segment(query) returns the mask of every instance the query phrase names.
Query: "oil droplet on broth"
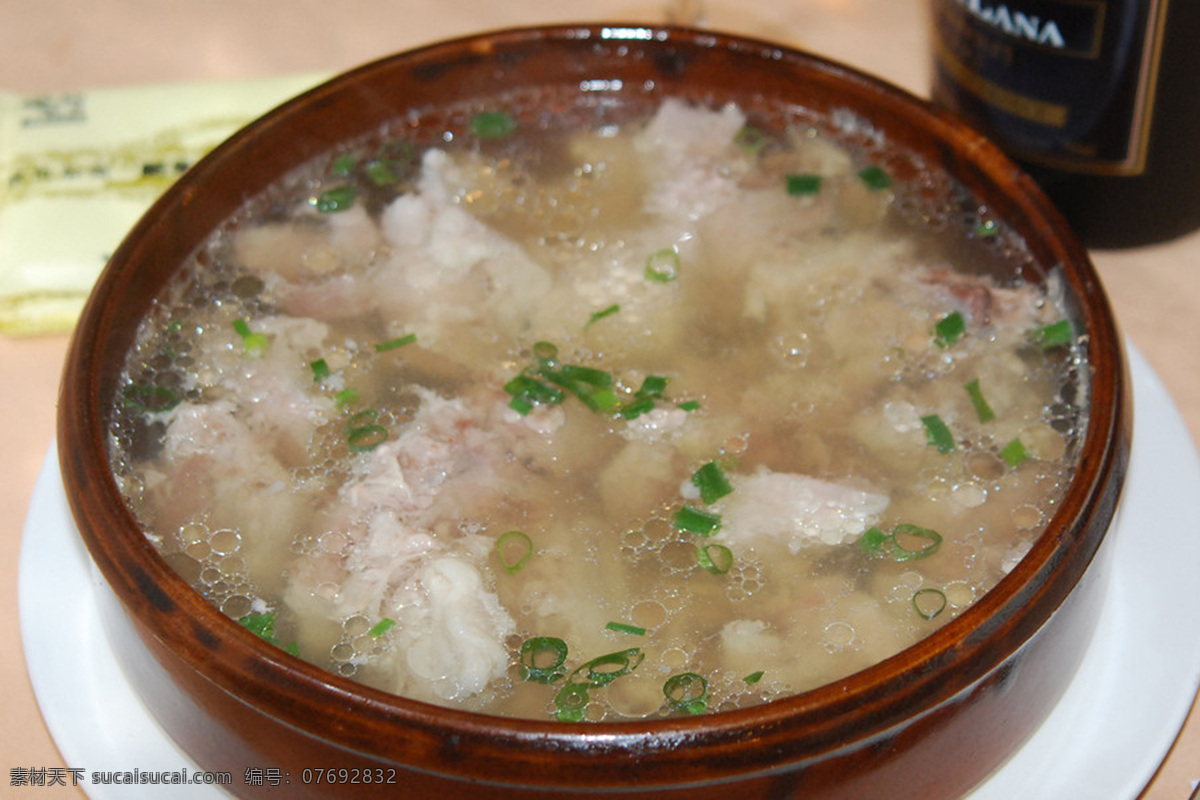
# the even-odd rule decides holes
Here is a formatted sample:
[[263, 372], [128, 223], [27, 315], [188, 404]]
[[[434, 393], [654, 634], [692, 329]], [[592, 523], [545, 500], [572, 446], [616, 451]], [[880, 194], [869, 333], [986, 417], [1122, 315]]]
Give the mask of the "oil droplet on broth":
[[694, 547], [689, 543], [678, 541], [669, 543], [662, 548], [662, 554], [663, 570], [666, 572], [691, 570], [697, 563]]
[[202, 561], [210, 556], [212, 551], [208, 541], [204, 540], [188, 543], [184, 550], [187, 555], [198, 561]]
[[1042, 511], [1037, 507], [1030, 505], [1022, 505], [1013, 510], [1012, 515], [1012, 522], [1020, 529], [1026, 530], [1035, 528], [1041, 524], [1044, 516]]
[[690, 660], [690, 654], [681, 648], [669, 648], [663, 652], [660, 659], [665, 668], [672, 670], [677, 670], [682, 668], [688, 664]]
[[825, 626], [822, 643], [829, 653], [834, 654], [854, 645], [856, 641], [856, 635], [855, 628], [848, 623], [841, 621], [835, 621]]
[[643, 601], [634, 606], [631, 613], [633, 624], [647, 629], [651, 629], [661, 624], [667, 618], [667, 609], [660, 603], [656, 601]]
[[223, 529], [213, 533], [209, 540], [210, 546], [214, 552], [223, 555], [227, 555], [236, 552], [240, 545], [241, 538], [240, 534], [236, 531], [228, 529]]
[[192, 523], [180, 526], [179, 533], [180, 540], [185, 549], [191, 545], [206, 542], [211, 532], [204, 525]]
[[251, 613], [252, 609], [252, 601], [247, 597], [243, 595], [232, 595], [225, 600], [221, 607], [222, 612], [233, 619], [239, 619]]
[[618, 714], [632, 718], [644, 718], [657, 712], [663, 703], [662, 684], [654, 673], [641, 674], [633, 673], [613, 682], [604, 690], [608, 704]]
[[956, 609], [965, 607], [971, 604], [976, 598], [976, 588], [966, 581], [953, 581], [945, 585], [942, 591], [948, 604]]

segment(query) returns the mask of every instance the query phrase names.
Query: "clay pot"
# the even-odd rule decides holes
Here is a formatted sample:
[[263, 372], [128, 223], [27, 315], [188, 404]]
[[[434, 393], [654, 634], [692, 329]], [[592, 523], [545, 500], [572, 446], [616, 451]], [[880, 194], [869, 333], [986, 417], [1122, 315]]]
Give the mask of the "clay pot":
[[[248, 797], [351, 797], [390, 794], [410, 798], [588, 796], [616, 793], [631, 797], [852, 799], [959, 798], [1021, 746], [1069, 683], [1093, 629], [1104, 584], [1102, 541], [1113, 517], [1127, 466], [1131, 435], [1130, 383], [1115, 322], [1088, 256], [1035, 185], [988, 142], [945, 114], [889, 85], [828, 61], [772, 44], [706, 32], [634, 25], [582, 25], [498, 32], [438, 44], [368, 64], [312, 90], [253, 123], [187, 172], [133, 229], [105, 269], [74, 335], [61, 389], [58, 440], [64, 481], [75, 520], [108, 591], [102, 606], [114, 647], [133, 684], [162, 726], [203, 769], [232, 772], [234, 793]], [[953, 179], [1025, 238], [1031, 258], [1026, 278], [1039, 281], [1044, 267], [1060, 266], [1076, 328], [1086, 332], [1092, 410], [1077, 475], [1047, 530], [1017, 567], [968, 611], [916, 645], [871, 668], [807, 693], [741, 711], [623, 723], [570, 724], [499, 718], [440, 708], [369, 689], [288, 656], [222, 615], [174, 573], [140, 531], [108, 469], [107, 429], [123, 359], [150, 302], [195, 248], [242, 203], [298, 164], [397, 117], [420, 111], [420, 124], [439, 124], [437, 109], [450, 101], [514, 88], [543, 87], [553, 102], [571, 103], [585, 94], [608, 93], [613, 99], [676, 96], [711, 104], [735, 101], [767, 121], [796, 106], [822, 116], [847, 108], [885, 139], [889, 167], [903, 180], [921, 172]], [[246, 769], [266, 770], [261, 786], [245, 780]]]

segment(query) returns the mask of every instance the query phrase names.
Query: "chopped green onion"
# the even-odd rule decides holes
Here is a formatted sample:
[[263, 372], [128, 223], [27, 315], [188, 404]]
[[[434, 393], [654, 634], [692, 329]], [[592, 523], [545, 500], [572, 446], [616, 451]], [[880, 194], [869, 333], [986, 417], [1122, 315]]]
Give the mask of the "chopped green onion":
[[473, 134], [482, 139], [495, 139], [504, 138], [512, 134], [518, 128], [514, 117], [505, 111], [486, 111], [474, 115], [470, 121], [470, 129]]
[[705, 504], [711, 504], [730, 493], [734, 490], [717, 462], [708, 462], [697, 470], [691, 477], [691, 482], [699, 489], [701, 498]]
[[966, 391], [976, 412], [978, 418], [981, 423], [985, 423], [995, 419], [995, 415], [994, 411], [987, 402], [982, 393], [979, 379], [977, 377], [963, 386]]
[[[587, 690], [606, 686], [615, 680], [634, 671], [644, 661], [645, 653], [637, 647], [600, 656], [581, 665], [571, 672], [562, 688], [555, 697], [556, 716], [560, 721], [575, 722], [584, 719], [589, 698]], [[526, 663], [523, 646], [522, 665]], [[565, 644], [562, 656], [565, 660]]]
[[621, 400], [612, 389], [613, 379], [611, 374], [594, 368], [578, 365], [565, 364], [557, 369], [540, 369], [535, 371], [538, 376], [572, 393], [594, 411], [614, 412], [622, 405]]
[[1015, 468], [1032, 456], [1019, 438], [1014, 438], [1000, 451], [1000, 455], [1011, 468]]
[[697, 411], [700, 407], [700, 403], [697, 401], [685, 401], [677, 404], [677, 408], [688, 412]]
[[259, 355], [266, 351], [269, 344], [269, 339], [264, 333], [253, 333], [246, 337], [243, 342], [245, 352], [252, 354]]
[[368, 631], [368, 635], [374, 638], [378, 638], [382, 636], [389, 630], [397, 624], [394, 619], [384, 617], [378, 622]]
[[403, 347], [416, 342], [417, 336], [414, 332], [409, 334], [378, 343], [374, 344], [374, 350], [378, 352], [385, 352]]
[[532, 412], [535, 404], [530, 401], [527, 397], [521, 396], [515, 396], [510, 399], [508, 406], [522, 416], [525, 416]]
[[734, 143], [738, 148], [747, 153], [753, 155], [761, 151], [769, 141], [769, 138], [764, 131], [754, 126], [747, 125], [742, 127], [734, 137]]
[[635, 419], [643, 414], [653, 410], [655, 406], [655, 402], [653, 397], [641, 397], [623, 405], [619, 413], [621, 417], [627, 420]]
[[355, 428], [348, 433], [347, 442], [349, 449], [357, 454], [371, 451], [388, 439], [389, 434], [387, 429], [380, 425], [372, 424]]
[[515, 377], [503, 386], [505, 392], [516, 398], [520, 398], [531, 404], [557, 404], [562, 402], [565, 397], [564, 392], [556, 387], [550, 386], [527, 375], [522, 374]]
[[556, 719], [561, 722], [580, 722], [585, 718], [587, 705], [589, 701], [588, 684], [572, 684], [568, 683], [562, 687], [555, 698]]
[[522, 374], [515, 377], [505, 384], [504, 390], [513, 397], [508, 406], [522, 415], [529, 413], [535, 405], [544, 404], [552, 405], [561, 403], [565, 397], [564, 392], [556, 387], [550, 386], [527, 375]]
[[309, 365], [313, 375], [313, 382], [319, 382], [331, 376], [331, 372], [325, 359], [322, 358], [312, 361]]
[[396, 183], [399, 179], [390, 167], [388, 163], [382, 160], [374, 159], [367, 163], [364, 171], [369, 181], [376, 186], [386, 186]]
[[537, 341], [532, 348], [533, 355], [541, 367], [556, 368], [558, 365], [558, 349], [556, 345], [551, 342], [545, 341]]
[[645, 378], [641, 386], [634, 394], [634, 400], [624, 405], [619, 414], [627, 420], [633, 419], [655, 408], [655, 400], [662, 397], [668, 383], [668, 379], [661, 376], [650, 375]]
[[276, 618], [274, 613], [263, 613], [261, 614], [251, 614], [241, 617], [238, 621], [240, 625], [271, 644], [278, 645], [276, 630]]
[[746, 684], [751, 685], [758, 683], [763, 677], [765, 673], [761, 669], [744, 677], [743, 680]]
[[234, 330], [243, 341], [243, 351], [249, 354], [260, 355], [268, 348], [269, 340], [265, 334], [252, 332], [247, 322], [243, 319], [237, 319], [232, 324]]
[[170, 388], [154, 385], [132, 384], [125, 387], [122, 393], [122, 405], [127, 408], [133, 408], [150, 413], [161, 413], [173, 409], [182, 402], [182, 397]]
[[343, 184], [326, 190], [316, 197], [311, 203], [319, 213], [335, 213], [347, 210], [352, 207], [357, 195], [357, 188], [352, 184]]
[[966, 328], [964, 317], [960, 312], [954, 311], [944, 317], [935, 324], [935, 342], [939, 347], [947, 348], [953, 345], [965, 334]]
[[891, 534], [886, 534], [878, 528], [873, 526], [865, 531], [856, 542], [857, 546], [872, 557], [878, 557], [896, 561], [918, 560], [932, 555], [938, 551], [942, 542], [942, 536], [934, 530], [909, 524], [897, 524]]
[[1075, 336], [1072, 324], [1067, 318], [1035, 330], [1032, 337], [1037, 345], [1046, 349], [1069, 344]]
[[339, 177], [347, 177], [351, 175], [357, 164], [357, 158], [352, 154], [347, 153], [339, 156], [334, 162], [331, 169], [332, 174]]
[[661, 397], [668, 384], [669, 379], [665, 377], [653, 375], [649, 375], [644, 379], [642, 384], [635, 394], [637, 398], [650, 397], [654, 398]]
[[679, 254], [674, 248], [665, 248], [652, 253], [647, 259], [643, 276], [648, 280], [660, 283], [670, 283], [678, 277], [681, 265]]
[[523, 680], [546, 684], [550, 684], [564, 677], [566, 673], [565, 663], [568, 653], [568, 647], [562, 639], [555, 637], [533, 637], [523, 643], [520, 650], [520, 673]]
[[872, 556], [883, 555], [888, 542], [890, 540], [890, 536], [877, 527], [873, 526], [863, 532], [857, 542], [857, 546], [865, 552]]
[[981, 222], [976, 226], [975, 231], [976, 235], [982, 238], [989, 238], [995, 236], [999, 231], [999, 226], [995, 220], [988, 219]]
[[708, 682], [704, 677], [696, 673], [688, 672], [674, 675], [664, 683], [663, 692], [668, 704], [674, 710], [693, 715], [705, 713], [708, 707]]
[[388, 439], [388, 429], [375, 423], [379, 413], [373, 409], [366, 409], [351, 416], [346, 425], [347, 443], [351, 452], [360, 453], [369, 452]]
[[648, 376], [630, 403], [625, 403], [614, 387], [617, 383], [611, 373], [591, 367], [575, 364], [559, 364], [558, 348], [550, 342], [537, 342], [533, 348], [535, 363], [507, 382], [503, 389], [512, 397], [508, 406], [524, 416], [539, 404], [553, 405], [563, 403], [567, 394], [574, 395], [590, 409], [601, 413], [619, 415], [631, 420], [654, 407], [653, 399], [661, 394], [668, 379], [656, 376]]
[[626, 623], [611, 621], [606, 624], [605, 628], [615, 632], [641, 636], [646, 634], [646, 628]]
[[300, 653], [298, 643], [299, 642], [293, 641], [285, 648], [285, 652], [295, 657], [300, 657]]
[[544, 371], [540, 374], [568, 389], [570, 384], [583, 384], [601, 389], [611, 387], [614, 379], [610, 373], [597, 369], [580, 365], [567, 364], [562, 366], [555, 372]]
[[605, 686], [617, 679], [634, 671], [644, 660], [645, 654], [641, 649], [636, 647], [599, 656], [578, 667], [569, 678], [569, 682], [577, 684], [581, 683], [595, 687]]
[[339, 406], [344, 407], [353, 404], [359, 400], [359, 394], [357, 390], [351, 387], [339, 391], [335, 396], [335, 401]]
[[507, 573], [513, 574], [521, 570], [531, 559], [534, 553], [534, 546], [531, 538], [523, 532], [518, 530], [510, 530], [498, 537], [495, 544], [495, 549], [503, 567]]
[[696, 546], [695, 550], [699, 564], [707, 571], [715, 575], [728, 574], [734, 563], [734, 557], [730, 548], [719, 544], [710, 544], [705, 546]]
[[617, 304], [613, 304], [604, 309], [591, 314], [588, 321], [584, 327], [588, 327], [594, 323], [606, 317], [610, 316], [619, 312], [621, 307]]
[[364, 170], [365, 175], [374, 186], [386, 186], [391, 185], [399, 181], [401, 168], [412, 161], [416, 150], [411, 143], [403, 140], [395, 140], [382, 146], [375, 157], [368, 162]]
[[955, 441], [948, 427], [938, 415], [934, 414], [920, 417], [925, 428], [928, 444], [934, 446], [942, 453], [947, 453], [955, 450]]
[[912, 604], [919, 616], [926, 620], [932, 620], [945, 610], [948, 600], [942, 591], [934, 588], [922, 588], [915, 592], [912, 598]]
[[604, 412], [616, 412], [622, 405], [620, 397], [612, 389], [599, 389], [591, 391], [574, 393], [593, 411]]
[[822, 181], [822, 176], [815, 174], [790, 174], [785, 177], [786, 192], [790, 196], [810, 196], [819, 193]]
[[684, 506], [674, 515], [673, 524], [676, 529], [704, 536], [710, 536], [720, 529], [722, 520], [720, 515], [690, 506]]
[[921, 559], [932, 555], [938, 551], [943, 540], [941, 535], [934, 530], [914, 525], [901, 523], [894, 527], [891, 538], [894, 548], [894, 561], [905, 561]]
[[873, 165], [865, 168], [858, 173], [858, 176], [863, 183], [868, 188], [875, 191], [886, 189], [892, 185], [892, 179], [888, 173], [879, 166]]

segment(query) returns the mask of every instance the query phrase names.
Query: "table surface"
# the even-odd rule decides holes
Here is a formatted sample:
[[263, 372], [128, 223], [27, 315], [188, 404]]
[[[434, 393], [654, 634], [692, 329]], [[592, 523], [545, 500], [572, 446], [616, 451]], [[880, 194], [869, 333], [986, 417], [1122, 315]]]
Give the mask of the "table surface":
[[[4, 0], [0, 28], [0, 90], [26, 93], [167, 82], [341, 71], [374, 58], [432, 41], [479, 30], [515, 25], [598, 20], [659, 23], [679, 13], [715, 29], [767, 38], [827, 55], [884, 77], [920, 95], [927, 95], [928, 68], [925, 0], [763, 0], [749, 5], [737, 0], [562, 0], [558, 2], [457, 0], [422, 3], [415, 0], [208, 0], [200, 4], [155, 2], [151, 0]], [[0, 683], [7, 691], [0, 723], [0, 765], [8, 769], [65, 766], [41, 718], [26, 670], [18, 624], [17, 573], [23, 523], [35, 481], [53, 436], [57, 384], [67, 336], [0, 340], [0, 440], [5, 444], [0, 484], [0, 623]], [[1196, 368], [1196, 345], [1200, 343], [1200, 233], [1165, 244], [1133, 250], [1092, 253], [1122, 327], [1161, 378], [1179, 408], [1194, 442], [1200, 440], [1200, 369]], [[1200, 708], [1198, 704], [1142, 800], [1187, 800], [1200, 770]], [[79, 788], [38, 788], [38, 797], [80, 797]]]

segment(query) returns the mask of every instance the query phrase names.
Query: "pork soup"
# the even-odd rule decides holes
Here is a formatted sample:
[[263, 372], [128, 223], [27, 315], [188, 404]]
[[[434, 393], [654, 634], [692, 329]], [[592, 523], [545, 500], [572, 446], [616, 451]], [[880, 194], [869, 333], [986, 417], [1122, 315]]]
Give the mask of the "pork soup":
[[640, 115], [595, 107], [577, 115], [527, 115], [501, 102], [464, 107], [437, 135], [418, 135], [405, 120], [303, 167], [219, 228], [148, 315], [129, 358], [111, 428], [112, 464], [128, 503], [163, 556], [209, 601], [270, 642], [335, 673], [405, 697], [497, 715], [595, 721], [706, 713], [757, 704], [831, 682], [892, 656], [951, 620], [1003, 578], [1041, 532], [1072, 477], [1087, 414], [1084, 348], [1059, 298], [1052, 270], [1032, 281], [1004, 264], [1027, 256], [985, 208], [930, 203], [927, 187], [901, 183], [842, 122], [796, 118], [770, 128], [735, 106], [708, 108], [669, 98]]

